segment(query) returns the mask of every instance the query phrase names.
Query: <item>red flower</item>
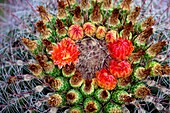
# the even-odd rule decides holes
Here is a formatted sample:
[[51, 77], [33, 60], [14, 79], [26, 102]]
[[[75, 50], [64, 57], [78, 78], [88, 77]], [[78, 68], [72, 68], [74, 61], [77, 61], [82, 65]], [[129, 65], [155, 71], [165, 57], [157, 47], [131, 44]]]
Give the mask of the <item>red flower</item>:
[[78, 55], [81, 53], [78, 51], [78, 47], [76, 46], [74, 41], [73, 41], [69, 38], [65, 38], [53, 48], [52, 55], [52, 59], [54, 62], [54, 64], [58, 65], [59, 68], [61, 68], [67, 64], [70, 65], [72, 63], [76, 63], [74, 62], [78, 61]]
[[120, 78], [130, 76], [131, 72], [132, 72], [131, 65], [131, 64], [126, 61], [119, 61], [111, 60], [109, 68], [111, 74], [117, 78]]
[[130, 54], [131, 54], [134, 49], [132, 42], [129, 40], [121, 38], [118, 39], [118, 40], [111, 42], [108, 44], [108, 49], [111, 56], [112, 57], [116, 59], [122, 60], [127, 59]]
[[84, 34], [83, 36], [83, 28], [79, 25], [73, 25], [69, 27], [68, 31], [68, 35], [69, 35], [71, 39], [75, 40], [79, 40], [83, 38]]
[[109, 73], [105, 68], [97, 72], [96, 73], [96, 81], [99, 87], [100, 86], [102, 88], [104, 88], [106, 90], [112, 90], [116, 87], [117, 81], [115, 77], [110, 74]]

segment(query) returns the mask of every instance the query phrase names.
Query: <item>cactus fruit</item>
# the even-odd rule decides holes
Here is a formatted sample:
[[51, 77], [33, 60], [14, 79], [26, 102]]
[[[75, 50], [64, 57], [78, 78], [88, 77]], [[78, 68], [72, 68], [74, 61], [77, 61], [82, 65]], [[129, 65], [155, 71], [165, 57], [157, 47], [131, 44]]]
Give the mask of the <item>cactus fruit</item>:
[[123, 113], [121, 106], [117, 104], [111, 103], [110, 103], [106, 104], [106, 106], [104, 108], [105, 113]]
[[136, 98], [145, 98], [148, 94], [149, 96], [150, 92], [149, 87], [148, 89], [144, 83], [139, 83], [141, 82], [134, 84], [132, 87], [132, 91], [134, 94]]
[[103, 102], [108, 102], [110, 100], [111, 96], [110, 92], [106, 90], [102, 89], [98, 89], [98, 91], [97, 89], [94, 95], [97, 100], [102, 103]]
[[112, 93], [112, 97], [113, 101], [119, 104], [124, 104], [126, 102], [131, 102], [133, 100], [132, 97], [128, 94], [129, 93], [123, 90], [118, 90]]
[[93, 113], [98, 113], [100, 110], [101, 106], [99, 102], [91, 98], [86, 98], [86, 100], [85, 100], [83, 105], [86, 112]]
[[77, 90], [72, 89], [68, 91], [66, 95], [67, 102], [69, 102], [71, 104], [80, 104], [82, 102], [83, 98], [81, 93]]
[[83, 108], [79, 106], [74, 106], [72, 107], [71, 107], [69, 112], [72, 113], [84, 113]]

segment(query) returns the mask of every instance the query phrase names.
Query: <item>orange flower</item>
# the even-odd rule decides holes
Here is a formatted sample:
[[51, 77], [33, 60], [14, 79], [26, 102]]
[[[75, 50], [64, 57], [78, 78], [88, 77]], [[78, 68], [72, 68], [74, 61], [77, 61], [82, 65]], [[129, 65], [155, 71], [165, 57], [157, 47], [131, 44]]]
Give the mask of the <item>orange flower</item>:
[[119, 38], [118, 40], [114, 41], [109, 43], [108, 48], [109, 52], [111, 56], [112, 57], [116, 59], [123, 60], [123, 59], [127, 59], [127, 57], [131, 54], [134, 49], [134, 48], [131, 41], [126, 39]]
[[103, 26], [99, 26], [97, 29], [96, 33], [96, 37], [99, 39], [101, 39], [105, 37], [106, 32], [106, 28]]
[[75, 25], [77, 24], [70, 26], [68, 30], [68, 35], [69, 35], [71, 39], [75, 40], [79, 40], [83, 38], [83, 28], [79, 25]]
[[129, 63], [126, 61], [119, 61], [111, 60], [109, 68], [111, 74], [116, 77], [119, 78], [126, 77], [130, 76], [130, 75], [132, 71], [130, 63]]
[[95, 25], [89, 22], [88, 22], [83, 25], [83, 29], [85, 33], [87, 36], [91, 36], [95, 33], [96, 29]]
[[102, 88], [104, 88], [106, 90], [112, 90], [116, 87], [117, 81], [115, 77], [110, 74], [109, 73], [104, 67], [103, 69], [102, 69], [96, 73], [96, 81], [99, 87], [100, 86]]
[[76, 63], [74, 62], [78, 61], [78, 55], [81, 53], [78, 51], [78, 47], [74, 44], [76, 43], [69, 38], [64, 38], [62, 41], [55, 46], [54, 47], [52, 53], [52, 59], [54, 62], [54, 64], [58, 65], [58, 66], [60, 69], [67, 64], [70, 65], [72, 63]]
[[118, 34], [115, 30], [111, 30], [109, 31], [108, 31], [105, 38], [106, 42], [112, 42], [116, 40], [118, 36]]

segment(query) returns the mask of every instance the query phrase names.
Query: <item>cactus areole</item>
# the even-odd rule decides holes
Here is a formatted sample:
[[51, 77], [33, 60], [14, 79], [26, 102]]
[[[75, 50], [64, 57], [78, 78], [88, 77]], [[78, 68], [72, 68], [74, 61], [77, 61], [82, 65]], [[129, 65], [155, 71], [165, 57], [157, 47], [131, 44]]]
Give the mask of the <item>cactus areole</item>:
[[[153, 24], [148, 23], [148, 26], [144, 26], [144, 22], [137, 22], [137, 17], [140, 13], [140, 6], [132, 10], [130, 6], [131, 0], [123, 0], [119, 6], [113, 6], [110, 0], [85, 0], [81, 0], [79, 5], [76, 0], [65, 0], [58, 0], [58, 14], [54, 16], [50, 16], [49, 20], [44, 21], [45, 16], [43, 16], [39, 11], [42, 21], [37, 23], [40, 34], [46, 34], [39, 42], [34, 40], [33, 41], [26, 38], [22, 40], [25, 45], [33, 54], [39, 55], [38, 59], [39, 64], [30, 65], [31, 72], [38, 77], [44, 78], [48, 83], [57, 93], [50, 97], [48, 103], [52, 106], [73, 106], [71, 109], [72, 112], [76, 110], [78, 111], [91, 113], [104, 112], [114, 112], [114, 110], [122, 112], [122, 108], [118, 104], [124, 104], [127, 102], [135, 101], [136, 97], [142, 99], [150, 93], [149, 88], [142, 82], [149, 76], [157, 76], [157, 74], [168, 74], [170, 69], [167, 65], [165, 70], [159, 62], [153, 63], [150, 58], [152, 58], [158, 54], [165, 45], [165, 42], [159, 42], [153, 45], [148, 49], [147, 41], [153, 33], [151, 28]], [[53, 63], [51, 67], [54, 69], [44, 68], [45, 63], [47, 65], [49, 61]], [[42, 58], [39, 56], [44, 53], [46, 53], [46, 57]], [[41, 5], [41, 7], [44, 11], [47, 16], [49, 15]], [[53, 76], [48, 79], [45, 75]], [[145, 61], [149, 64], [147, 65], [141, 61]], [[128, 18], [123, 18], [125, 14]], [[154, 22], [153, 18], [151, 18], [151, 22]], [[155, 50], [157, 44], [159, 48]], [[135, 97], [133, 100], [132, 97]], [[45, 50], [45, 52], [41, 51]]]

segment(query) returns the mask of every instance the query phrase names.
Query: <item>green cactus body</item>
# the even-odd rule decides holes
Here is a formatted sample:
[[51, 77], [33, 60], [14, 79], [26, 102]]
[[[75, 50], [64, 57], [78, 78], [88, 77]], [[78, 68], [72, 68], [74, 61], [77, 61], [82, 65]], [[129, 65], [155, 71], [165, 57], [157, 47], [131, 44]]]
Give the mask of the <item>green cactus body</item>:
[[110, 100], [111, 96], [110, 92], [106, 90], [102, 89], [98, 89], [98, 91], [97, 89], [94, 95], [96, 99], [100, 102], [108, 102]]
[[78, 104], [82, 102], [83, 101], [83, 97], [81, 93], [77, 90], [72, 89], [68, 91], [66, 97], [67, 101], [72, 104]]
[[89, 113], [99, 113], [99, 112], [101, 108], [101, 107], [100, 103], [96, 100], [95, 100], [92, 98], [86, 98], [83, 105], [84, 106], [84, 110]]
[[105, 105], [104, 109], [105, 113], [123, 113], [121, 106], [113, 103], [109, 103]]
[[73, 106], [72, 108], [71, 106], [69, 113], [84, 113], [84, 111], [82, 107], [78, 106]]
[[148, 69], [151, 68], [150, 75], [150, 76], [154, 76], [152, 77], [160, 75], [162, 70], [162, 67], [160, 63], [159, 65], [159, 63], [155, 61], [150, 61], [152, 62], [148, 62], [150, 63], [146, 65], [147, 70]]
[[123, 96], [129, 96], [129, 95], [126, 91], [122, 90], [118, 90], [114, 92], [113, 91], [112, 97], [113, 101], [115, 101], [117, 103], [122, 104], [126, 102], [120, 98]]

